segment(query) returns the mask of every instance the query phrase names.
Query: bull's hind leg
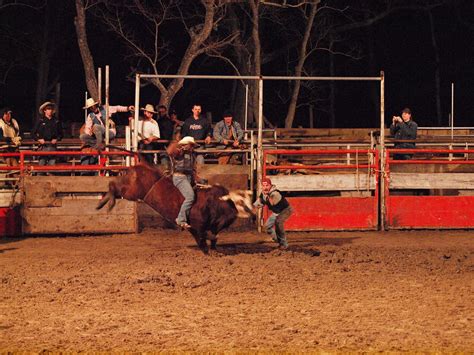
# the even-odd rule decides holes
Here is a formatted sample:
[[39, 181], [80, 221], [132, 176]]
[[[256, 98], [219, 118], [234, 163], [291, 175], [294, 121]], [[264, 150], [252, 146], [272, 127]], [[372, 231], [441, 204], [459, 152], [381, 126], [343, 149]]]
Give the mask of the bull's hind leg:
[[212, 250], [216, 250], [217, 248], [216, 249], [217, 241], [217, 235], [212, 233], [211, 233], [209, 237], [208, 238], [210, 241], [210, 249]]

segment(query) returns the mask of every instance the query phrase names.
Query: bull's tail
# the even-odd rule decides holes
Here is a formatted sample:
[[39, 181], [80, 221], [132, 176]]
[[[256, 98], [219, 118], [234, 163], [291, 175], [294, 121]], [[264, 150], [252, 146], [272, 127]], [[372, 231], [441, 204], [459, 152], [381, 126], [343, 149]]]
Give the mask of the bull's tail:
[[99, 202], [96, 208], [98, 210], [102, 208], [109, 202], [108, 211], [111, 211], [114, 207], [116, 203], [115, 190], [115, 185], [112, 181], [110, 184], [109, 182], [109, 190], [102, 198]]

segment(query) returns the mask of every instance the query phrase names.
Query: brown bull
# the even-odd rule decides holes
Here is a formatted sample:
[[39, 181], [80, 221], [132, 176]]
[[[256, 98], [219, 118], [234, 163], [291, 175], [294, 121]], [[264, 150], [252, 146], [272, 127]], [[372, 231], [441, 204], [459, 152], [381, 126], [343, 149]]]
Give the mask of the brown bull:
[[[207, 239], [211, 242], [211, 249], [215, 249], [219, 232], [233, 223], [237, 217], [249, 217], [252, 209], [250, 191], [229, 192], [226, 188], [216, 185], [205, 188], [199, 188], [196, 192], [196, 198], [189, 215], [190, 232], [194, 237], [200, 249], [204, 252], [208, 252]], [[109, 190], [98, 204], [97, 209], [101, 208], [109, 202], [109, 211], [115, 206], [115, 199], [120, 197], [133, 201], [142, 200], [158, 212], [162, 217], [171, 222], [175, 221], [184, 198], [179, 191], [173, 184], [170, 177], [164, 176], [158, 168], [143, 164], [139, 164], [129, 169], [125, 175], [117, 178], [109, 183]]]

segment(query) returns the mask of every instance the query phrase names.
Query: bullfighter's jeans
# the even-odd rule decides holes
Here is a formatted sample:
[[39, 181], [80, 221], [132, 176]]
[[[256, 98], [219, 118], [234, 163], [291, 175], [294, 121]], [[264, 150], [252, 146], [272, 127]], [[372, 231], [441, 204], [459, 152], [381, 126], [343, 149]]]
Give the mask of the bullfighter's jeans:
[[195, 196], [194, 191], [191, 185], [191, 176], [184, 175], [178, 174], [173, 174], [172, 180], [174, 185], [175, 185], [184, 197], [184, 201], [181, 206], [177, 219], [177, 223], [186, 222], [188, 221], [189, 212], [193, 203]]
[[288, 207], [278, 214], [273, 213], [269, 217], [266, 222], [265, 226], [267, 233], [271, 235], [273, 240], [277, 242], [282, 246], [288, 246], [288, 241], [287, 243], [286, 236], [284, 226], [285, 221], [290, 217], [293, 211], [292, 207], [288, 205]]

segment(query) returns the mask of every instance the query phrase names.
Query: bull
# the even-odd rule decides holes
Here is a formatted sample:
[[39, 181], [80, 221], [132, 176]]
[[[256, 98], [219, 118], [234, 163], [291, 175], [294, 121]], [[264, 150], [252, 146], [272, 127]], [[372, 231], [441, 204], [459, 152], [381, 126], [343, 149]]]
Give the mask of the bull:
[[[210, 249], [215, 251], [219, 232], [231, 225], [239, 217], [250, 217], [252, 213], [251, 192], [242, 190], [229, 192], [224, 186], [214, 185], [203, 188], [197, 188], [196, 197], [189, 216], [190, 232], [193, 236], [198, 246], [204, 253], [208, 253], [209, 249], [207, 241], [210, 240]], [[109, 190], [102, 198], [96, 208], [100, 209], [108, 203], [109, 211], [115, 206], [116, 198], [122, 198], [133, 201], [141, 200], [148, 204], [169, 222], [175, 221], [184, 198], [172, 182], [171, 178], [163, 174], [160, 168], [141, 163], [128, 169], [126, 174], [116, 178], [109, 183]]]

